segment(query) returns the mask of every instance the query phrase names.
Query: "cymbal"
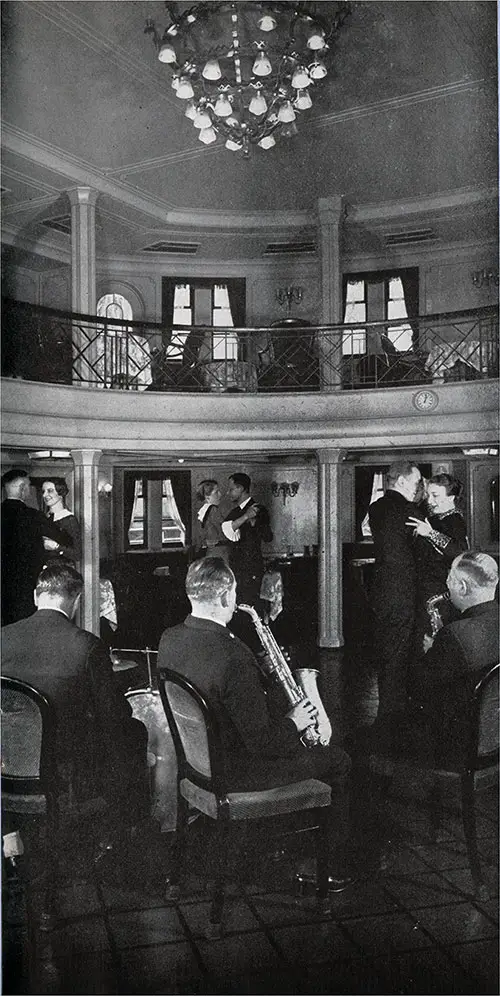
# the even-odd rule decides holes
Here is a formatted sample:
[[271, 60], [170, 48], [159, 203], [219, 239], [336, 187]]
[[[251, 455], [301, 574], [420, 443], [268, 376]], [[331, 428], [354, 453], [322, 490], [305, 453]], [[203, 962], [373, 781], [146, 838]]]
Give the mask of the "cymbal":
[[135, 668], [139, 666], [138, 662], [131, 659], [126, 658], [122, 658], [115, 652], [111, 653], [112, 668], [114, 672], [119, 672], [124, 671]]

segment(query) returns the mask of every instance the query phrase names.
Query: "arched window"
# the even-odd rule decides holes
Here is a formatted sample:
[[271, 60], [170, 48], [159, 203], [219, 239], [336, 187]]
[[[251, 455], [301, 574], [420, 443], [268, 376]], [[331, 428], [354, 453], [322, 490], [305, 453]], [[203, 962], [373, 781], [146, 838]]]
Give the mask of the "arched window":
[[[133, 321], [133, 312], [131, 304], [123, 295], [111, 293], [103, 295], [100, 299], [97, 305], [97, 316], [109, 319], [115, 318], [124, 321]], [[108, 325], [108, 331], [112, 331], [116, 334], [122, 334], [126, 331], [122, 327], [118, 326], [114, 328]]]
[[97, 359], [96, 369], [99, 379], [99, 386], [111, 388], [130, 388], [138, 390], [145, 389], [151, 382], [151, 367], [149, 342], [145, 337], [134, 332], [130, 327], [112, 324], [113, 318], [124, 322], [133, 320], [132, 304], [120, 293], [109, 293], [102, 296], [97, 305], [97, 317], [106, 319], [106, 323], [102, 325], [101, 334], [104, 339], [104, 347]]

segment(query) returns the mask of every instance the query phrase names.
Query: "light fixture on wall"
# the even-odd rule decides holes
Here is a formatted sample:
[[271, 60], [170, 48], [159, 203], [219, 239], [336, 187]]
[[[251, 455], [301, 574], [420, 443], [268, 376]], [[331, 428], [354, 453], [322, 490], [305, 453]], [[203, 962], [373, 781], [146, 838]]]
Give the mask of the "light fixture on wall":
[[55, 450], [47, 449], [49, 450], [28, 451], [28, 456], [31, 460], [46, 459], [67, 459], [71, 457], [71, 452], [68, 450]]
[[100, 497], [106, 498], [110, 498], [112, 493], [113, 488], [112, 484], [108, 481], [101, 481], [98, 485], [98, 493]]
[[287, 497], [294, 497], [297, 493], [299, 489], [299, 482], [295, 481], [291, 482], [272, 482], [272, 493], [274, 497], [282, 496], [283, 504], [284, 506], [286, 503]]
[[276, 297], [282, 307], [286, 302], [287, 306], [287, 314], [290, 316], [292, 304], [300, 304], [303, 297], [303, 288], [299, 286], [291, 286], [278, 288], [276, 292]]
[[480, 288], [486, 285], [488, 287], [492, 284], [499, 286], [499, 274], [498, 270], [488, 270], [486, 267], [481, 270], [476, 270], [471, 273], [472, 283], [476, 288]]
[[312, 105], [311, 91], [328, 74], [327, 63], [336, 36], [352, 9], [352, 4], [343, 0], [328, 4], [327, 13], [321, 3], [299, 2], [266, 2], [241, 0], [237, 3], [203, 2], [189, 7], [172, 2], [164, 3], [171, 20], [162, 35], [151, 18], [146, 21], [145, 33], [152, 34], [159, 61], [169, 66], [172, 73], [171, 85], [178, 99], [185, 102], [185, 115], [193, 124], [202, 143], [211, 144], [220, 136], [229, 150], [240, 151], [247, 157], [252, 143], [267, 151], [275, 145], [277, 136], [291, 137], [297, 133], [296, 119]]

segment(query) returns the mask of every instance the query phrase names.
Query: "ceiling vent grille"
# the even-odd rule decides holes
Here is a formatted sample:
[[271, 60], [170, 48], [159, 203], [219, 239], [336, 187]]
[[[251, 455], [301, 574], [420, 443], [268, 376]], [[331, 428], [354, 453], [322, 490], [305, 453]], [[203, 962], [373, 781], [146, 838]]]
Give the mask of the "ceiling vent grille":
[[200, 247], [200, 244], [183, 242], [160, 241], [142, 248], [144, 252], [173, 254], [194, 255]]
[[60, 216], [50, 219], [43, 220], [42, 224], [46, 227], [65, 234], [70, 235], [71, 233], [71, 215], [66, 215], [64, 216]]
[[396, 233], [389, 233], [384, 235], [385, 243], [387, 247], [403, 246], [428, 242], [437, 241], [438, 238], [432, 229], [426, 229], [414, 230]]
[[316, 250], [316, 243], [313, 241], [304, 241], [300, 242], [287, 242], [269, 243], [265, 249], [263, 255], [290, 254], [314, 253]]

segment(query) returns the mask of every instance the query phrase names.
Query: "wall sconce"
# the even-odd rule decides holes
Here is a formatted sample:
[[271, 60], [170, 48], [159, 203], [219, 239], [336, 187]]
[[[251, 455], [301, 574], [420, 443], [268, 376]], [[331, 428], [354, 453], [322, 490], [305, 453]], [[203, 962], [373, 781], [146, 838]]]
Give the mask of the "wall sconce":
[[489, 286], [492, 284], [499, 285], [499, 275], [498, 271], [489, 270], [485, 269], [473, 271], [471, 274], [472, 281], [474, 286], [479, 289], [485, 285]]
[[299, 489], [299, 482], [295, 481], [291, 482], [272, 482], [272, 493], [274, 497], [278, 497], [281, 493], [282, 496], [283, 504], [285, 506], [287, 497], [294, 497], [297, 493]]
[[100, 497], [106, 498], [110, 498], [112, 493], [113, 487], [111, 483], [106, 481], [107, 482], [100, 482], [98, 485], [98, 493]]
[[298, 286], [287, 286], [289, 287], [278, 288], [276, 292], [276, 297], [282, 307], [287, 302], [288, 311], [287, 312], [290, 317], [292, 303], [298, 304], [301, 302], [303, 295], [303, 288]]

